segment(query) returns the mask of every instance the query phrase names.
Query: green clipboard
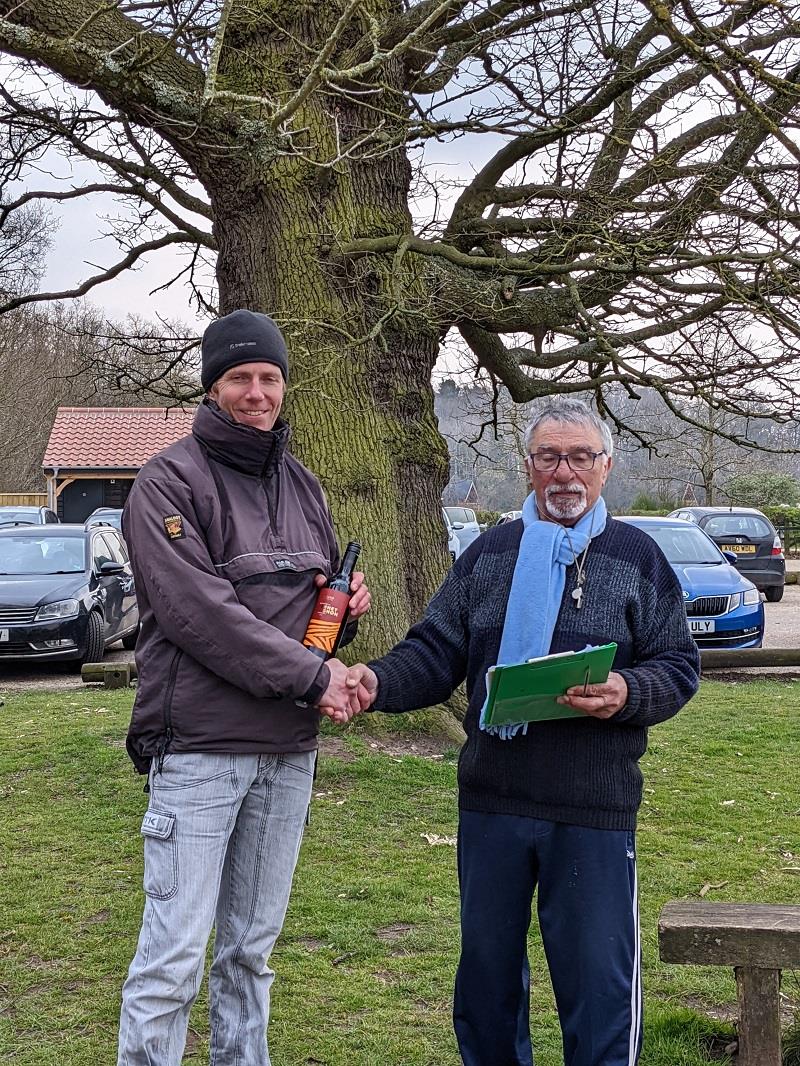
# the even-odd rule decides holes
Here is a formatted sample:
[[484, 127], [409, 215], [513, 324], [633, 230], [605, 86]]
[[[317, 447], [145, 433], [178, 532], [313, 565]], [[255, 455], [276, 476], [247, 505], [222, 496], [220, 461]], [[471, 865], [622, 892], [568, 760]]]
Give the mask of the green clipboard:
[[487, 674], [488, 703], [485, 716], [485, 724], [498, 726], [571, 717], [584, 717], [582, 712], [556, 702], [556, 698], [564, 694], [568, 688], [580, 685], [603, 683], [607, 680], [617, 648], [616, 642], [576, 652], [566, 652], [534, 659], [522, 664], [490, 667]]

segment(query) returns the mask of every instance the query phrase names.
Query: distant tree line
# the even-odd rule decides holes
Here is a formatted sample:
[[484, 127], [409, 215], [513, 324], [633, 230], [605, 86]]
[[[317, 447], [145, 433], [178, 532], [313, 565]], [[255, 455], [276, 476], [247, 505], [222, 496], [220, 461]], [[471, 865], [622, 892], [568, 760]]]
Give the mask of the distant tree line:
[[[637, 397], [618, 396], [617, 409], [624, 409], [626, 424], [647, 428], [653, 443], [647, 448], [631, 433], [615, 431], [615, 467], [605, 493], [612, 510], [668, 510], [683, 503], [718, 504], [733, 502], [748, 506], [792, 505], [800, 500], [800, 425], [794, 421], [782, 422], [724, 414], [705, 403], [683, 404], [682, 417], [666, 411], [661, 397], [651, 390], [639, 390]], [[498, 394], [479, 381], [462, 386], [450, 377], [440, 382], [434, 402], [440, 428], [449, 446], [451, 481], [474, 481], [481, 509], [501, 512], [519, 508], [527, 491], [524, 467], [524, 430], [542, 400], [517, 405], [501, 390]], [[731, 437], [750, 440], [750, 447], [737, 444]]]

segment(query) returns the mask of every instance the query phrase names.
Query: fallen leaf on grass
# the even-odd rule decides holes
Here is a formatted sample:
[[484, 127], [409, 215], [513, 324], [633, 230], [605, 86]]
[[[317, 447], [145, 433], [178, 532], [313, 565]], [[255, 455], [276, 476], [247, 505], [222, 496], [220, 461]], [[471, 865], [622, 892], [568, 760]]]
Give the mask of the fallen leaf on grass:
[[454, 836], [443, 836], [433, 833], [426, 833], [428, 832], [419, 834], [432, 846], [455, 846], [457, 842], [457, 838]]
[[705, 883], [700, 890], [699, 895], [704, 898], [709, 891], [722, 889], [728, 885], [729, 881], [728, 880], [718, 883]]

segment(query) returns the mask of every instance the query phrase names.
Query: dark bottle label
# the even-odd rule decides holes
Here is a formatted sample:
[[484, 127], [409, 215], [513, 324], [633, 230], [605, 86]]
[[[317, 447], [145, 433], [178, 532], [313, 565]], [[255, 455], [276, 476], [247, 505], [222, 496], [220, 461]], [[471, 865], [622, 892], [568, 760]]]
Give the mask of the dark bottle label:
[[350, 597], [347, 593], [326, 586], [320, 590], [303, 642], [305, 646], [323, 651], [327, 655], [333, 655], [340, 633], [346, 622]]

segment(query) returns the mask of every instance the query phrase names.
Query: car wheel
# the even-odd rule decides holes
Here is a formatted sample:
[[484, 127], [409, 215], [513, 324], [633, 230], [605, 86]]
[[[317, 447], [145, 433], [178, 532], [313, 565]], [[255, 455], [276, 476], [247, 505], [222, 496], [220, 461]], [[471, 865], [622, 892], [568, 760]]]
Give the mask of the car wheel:
[[784, 593], [784, 585], [778, 586], [767, 586], [764, 591], [767, 602], [778, 602], [782, 600]]
[[122, 645], [127, 650], [131, 650], [135, 649], [141, 626], [141, 623], [138, 623], [136, 629], [122, 638]]
[[83, 656], [79, 661], [81, 665], [85, 663], [98, 662], [102, 660], [105, 650], [102, 619], [99, 613], [92, 611], [89, 616], [88, 622], [86, 650]]

